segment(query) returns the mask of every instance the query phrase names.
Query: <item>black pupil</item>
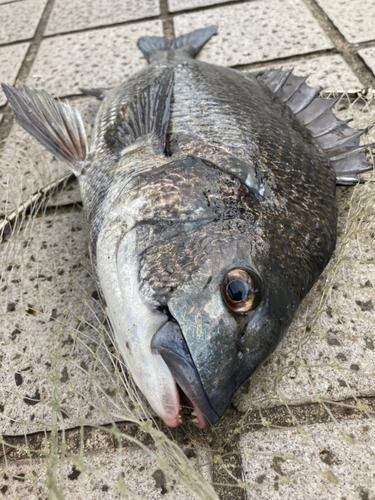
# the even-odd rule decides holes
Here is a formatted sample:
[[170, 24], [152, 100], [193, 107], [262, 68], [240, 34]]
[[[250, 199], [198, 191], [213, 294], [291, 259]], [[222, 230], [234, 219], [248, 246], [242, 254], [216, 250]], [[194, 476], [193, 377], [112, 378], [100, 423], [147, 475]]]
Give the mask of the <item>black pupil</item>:
[[228, 285], [227, 290], [228, 297], [233, 301], [235, 302], [239, 302], [247, 298], [247, 287], [243, 281], [238, 280], [234, 281], [233, 281]]

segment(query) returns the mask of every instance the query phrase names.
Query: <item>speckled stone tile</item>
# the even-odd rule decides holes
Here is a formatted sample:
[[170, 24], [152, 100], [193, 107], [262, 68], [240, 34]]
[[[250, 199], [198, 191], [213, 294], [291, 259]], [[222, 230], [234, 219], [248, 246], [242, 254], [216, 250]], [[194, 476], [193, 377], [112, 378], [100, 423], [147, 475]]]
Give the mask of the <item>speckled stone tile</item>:
[[3, 4], [11, 3], [16, 2], [20, 2], [24, 0], [0, 0], [0, 5]]
[[141, 36], [150, 35], [162, 36], [162, 21], [151, 21], [137, 24], [66, 35], [43, 40], [28, 79], [28, 85], [38, 88], [43, 88], [55, 96], [66, 96], [80, 93], [79, 87], [93, 88], [98, 87], [112, 87], [118, 85], [146, 65], [142, 54], [136, 46], [136, 42]]
[[[12, 85], [15, 81], [23, 61], [28, 49], [29, 45], [28, 43], [20, 43], [22, 44], [17, 44], [6, 47], [0, 47], [0, 83], [7, 83]], [[6, 98], [1, 87], [0, 88], [0, 106], [6, 104]]]
[[[58, 412], [58, 425], [65, 428], [74, 427], [80, 423], [97, 424], [125, 418], [134, 407], [126, 394], [124, 375], [118, 372], [122, 363], [115, 359], [115, 349], [103, 325], [104, 313], [99, 302], [88, 256], [88, 244], [83, 210], [74, 210], [51, 212], [32, 221], [26, 219], [20, 231], [16, 231], [0, 245], [1, 274], [0, 309], [2, 360], [0, 371], [0, 407], [1, 413], [0, 434], [15, 435], [51, 428], [53, 410]], [[55, 406], [51, 405], [51, 400], [55, 401]]]
[[358, 51], [359, 54], [366, 64], [372, 71], [375, 77], [375, 48], [373, 47], [371, 48], [363, 49]]
[[[58, 464], [55, 472], [59, 491], [64, 497], [73, 499], [86, 498], [93, 500], [102, 500], [103, 498], [118, 499], [124, 498], [125, 490], [128, 498], [151, 500], [175, 499], [192, 500], [197, 497], [189, 494], [181, 484], [178, 475], [169, 478], [160, 468], [155, 460], [143, 450], [126, 444], [120, 451], [108, 451], [104, 450], [100, 453], [91, 453], [82, 458], [72, 457]], [[48, 462], [40, 459], [33, 459], [30, 466], [30, 460], [9, 461], [6, 466], [3, 462], [0, 466], [1, 475], [0, 486], [3, 498], [8, 499], [21, 498], [28, 491], [27, 499], [32, 500], [43, 498], [49, 493], [45, 485]], [[188, 460], [192, 466], [207, 463], [209, 458], [205, 452], [197, 450], [197, 454]]]
[[101, 0], [95, 0], [88, 2], [84, 0], [72, 0], [68, 2], [64, 0], [57, 0], [54, 4], [52, 12], [45, 33], [47, 35], [59, 33], [68, 32], [100, 26], [108, 25], [160, 15], [159, 1], [155, 0], [120, 0], [105, 2]]
[[199, 8], [219, 4], [225, 2], [229, 0], [168, 0], [168, 8], [169, 12], [176, 12], [178, 11]]
[[20, 40], [26, 40], [32, 38], [34, 35], [44, 9], [47, 0], [22, 0], [21, 2], [17, 2], [0, 5], [0, 44], [4, 44]]
[[[0, 158], [0, 181], [2, 188], [0, 192], [0, 213], [9, 213], [26, 200], [29, 196], [48, 184], [68, 173], [68, 169], [50, 154], [16, 123], [15, 123], [7, 140], [7, 144]], [[100, 102], [92, 97], [83, 97], [74, 100], [70, 103], [80, 111], [86, 126], [86, 133], [90, 141], [92, 128]], [[56, 195], [50, 200], [50, 204], [55, 205], [74, 203], [81, 200], [78, 185], [74, 184], [66, 187], [63, 191]]]
[[321, 28], [304, 3], [300, 0], [276, 0], [272, 2], [258, 0], [250, 2], [181, 15], [174, 18], [176, 36], [216, 23], [219, 27], [218, 33], [202, 50], [198, 58], [204, 61], [226, 66], [245, 64], [306, 53], [333, 47], [333, 44]]
[[46, 203], [46, 207], [61, 207], [67, 205], [75, 204], [81, 202], [81, 195], [77, 179], [67, 185], [60, 191], [60, 190], [55, 194], [49, 197]]
[[374, 476], [375, 472], [375, 430], [374, 421], [365, 419], [333, 423], [307, 425], [299, 429], [264, 429], [243, 435], [241, 439], [242, 463], [244, 471], [243, 479], [249, 486], [248, 492], [249, 498], [266, 499], [288, 499], [293, 500], [323, 498], [328, 500], [345, 499], [373, 499], [375, 494]]
[[364, 3], [362, 0], [317, 0], [317, 2], [348, 42], [354, 44], [369, 41], [375, 39], [375, 32], [374, 28], [375, 22], [375, 5], [372, 1]]
[[301, 76], [305, 76], [309, 75], [307, 82], [310, 86], [317, 88], [321, 87], [333, 90], [361, 89], [363, 86], [360, 81], [345, 61], [342, 56], [338, 54], [313, 57], [306, 59], [301, 58], [292, 62], [283, 62], [282, 64], [268, 63], [254, 69], [254, 71], [265, 69], [278, 68], [282, 66], [284, 70], [288, 70], [294, 67], [294, 74]]

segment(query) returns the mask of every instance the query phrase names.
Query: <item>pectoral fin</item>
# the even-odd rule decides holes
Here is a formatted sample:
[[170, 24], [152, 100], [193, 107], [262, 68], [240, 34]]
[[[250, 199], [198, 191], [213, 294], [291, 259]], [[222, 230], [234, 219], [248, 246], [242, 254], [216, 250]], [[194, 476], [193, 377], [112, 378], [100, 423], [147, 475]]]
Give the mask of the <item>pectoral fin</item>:
[[66, 104], [54, 99], [45, 91], [32, 89], [24, 86], [22, 91], [17, 90], [6, 84], [1, 85], [15, 114], [15, 118], [19, 125], [23, 128], [59, 160], [63, 163], [77, 176], [81, 173], [87, 153], [87, 140], [83, 122], [79, 111]]

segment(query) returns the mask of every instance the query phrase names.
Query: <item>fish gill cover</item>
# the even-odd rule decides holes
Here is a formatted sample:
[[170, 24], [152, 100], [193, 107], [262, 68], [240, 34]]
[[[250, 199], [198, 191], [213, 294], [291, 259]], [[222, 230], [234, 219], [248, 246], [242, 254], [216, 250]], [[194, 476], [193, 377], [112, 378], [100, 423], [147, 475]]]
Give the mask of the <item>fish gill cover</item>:
[[[339, 214], [339, 239], [333, 258], [315, 286], [304, 301], [282, 343], [269, 360], [239, 392], [230, 408], [215, 427], [200, 431], [187, 418], [178, 429], [168, 429], [153, 413], [126, 370], [95, 287], [88, 252], [87, 234], [77, 184], [67, 178], [61, 191], [53, 193], [53, 181], [67, 174], [64, 168], [15, 125], [3, 149], [1, 160], [1, 197], [0, 292], [1, 356], [0, 423], [2, 439], [0, 450], [0, 490], [4, 498], [89, 498], [226, 498], [269, 498], [274, 494], [284, 498], [311, 498], [323, 491], [325, 498], [367, 498], [374, 493], [375, 399], [375, 177], [373, 172], [364, 175], [368, 181], [353, 188], [338, 188]], [[343, 119], [354, 117], [353, 128], [363, 128], [375, 121], [375, 101], [362, 99], [352, 104], [344, 96], [336, 105], [336, 113]], [[90, 130], [98, 105], [91, 97], [74, 100]], [[369, 132], [361, 141], [368, 143], [374, 140], [374, 132]]]

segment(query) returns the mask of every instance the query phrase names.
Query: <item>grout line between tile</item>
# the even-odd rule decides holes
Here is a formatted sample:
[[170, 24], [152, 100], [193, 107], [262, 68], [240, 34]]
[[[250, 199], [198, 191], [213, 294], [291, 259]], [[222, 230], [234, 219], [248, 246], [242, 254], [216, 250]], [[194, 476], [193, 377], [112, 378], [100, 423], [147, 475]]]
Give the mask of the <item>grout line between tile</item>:
[[373, 85], [374, 79], [372, 73], [357, 53], [357, 51], [365, 46], [361, 44], [354, 46], [348, 43], [344, 37], [329, 18], [321, 7], [316, 2], [316, 0], [302, 0], [312, 13], [316, 20], [335, 46], [337, 50], [342, 56], [364, 86], [369, 86]]
[[[37, 54], [39, 47], [41, 43], [46, 26], [53, 7], [53, 5], [55, 0], [48, 0], [42, 14], [34, 36], [31, 40], [29, 48], [23, 61], [14, 85], [18, 87], [26, 82], [28, 76]], [[14, 120], [13, 113], [8, 105], [2, 111], [4, 116], [0, 125], [0, 151], [2, 150], [5, 144], [5, 140], [9, 134]]]
[[252, 3], [260, 0], [228, 0], [230, 1], [223, 2], [219, 4], [210, 4], [212, 5], [201, 6], [189, 9], [184, 9], [177, 11], [171, 12], [170, 15], [173, 16], [178, 16], [180, 15], [194, 13], [199, 12], [203, 12], [208, 10], [226, 7], [231, 6], [238, 4], [243, 4]]
[[[48, 39], [58, 37], [64, 35], [69, 35], [100, 30], [108, 28], [138, 24], [144, 22], [155, 20], [162, 20], [164, 25], [164, 21], [167, 21], [166, 26], [172, 26], [172, 28], [168, 28], [170, 32], [174, 32], [173, 25], [173, 19], [175, 16], [197, 12], [201, 12], [215, 8], [219, 8], [239, 4], [244, 4], [257, 1], [259, 0], [233, 0], [220, 4], [206, 6], [170, 13], [168, 10], [168, 0], [160, 0], [160, 14], [158, 15], [125, 21], [117, 23], [106, 24], [81, 29], [50, 34], [46, 34], [43, 38]], [[163, 35], [171, 38], [170, 34]]]
[[332, 55], [341, 54], [334, 48], [332, 49], [328, 49], [320, 50], [303, 54], [298, 54], [290, 56], [285, 57], [277, 58], [245, 64], [241, 64], [230, 66], [232, 69], [241, 70], [251, 70], [259, 68], [270, 64], [275, 63], [275, 67], [279, 67], [277, 66], [284, 63], [289, 63], [295, 61], [312, 59], [316, 57], [327, 55]]
[[0, 6], [5, 5], [11, 4], [12, 3], [16, 3], [21, 1], [23, 0], [10, 0], [7, 2], [3, 2], [5, 3], [0, 4]]
[[164, 37], [171, 39], [174, 39], [175, 37], [173, 18], [173, 15], [169, 13], [168, 6], [168, 0], [161, 0], [159, 1], [160, 11], [160, 15], [163, 21], [163, 33]]
[[114, 28], [124, 26], [130, 26], [132, 25], [150, 21], [160, 20], [161, 16], [159, 15], [152, 16], [115, 23], [99, 25], [100, 26], [93, 26], [85, 28], [69, 31], [58, 32], [58, 33], [47, 34], [42, 38], [47, 39], [57, 38], [66, 35], [73, 35], [81, 33], [91, 32], [103, 30], [110, 28]]

